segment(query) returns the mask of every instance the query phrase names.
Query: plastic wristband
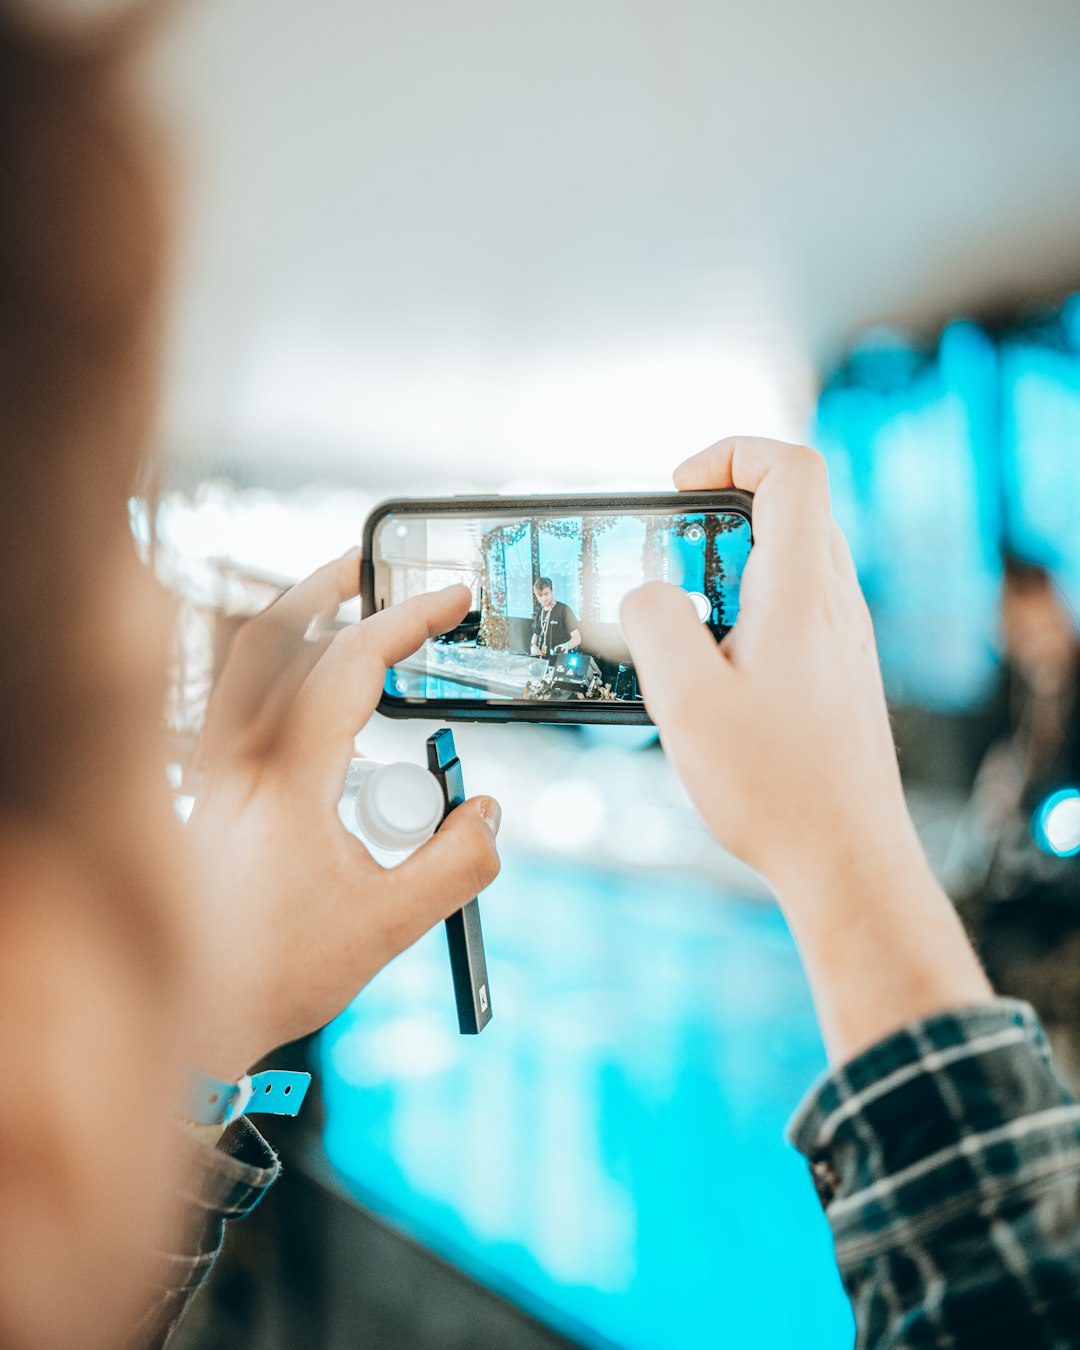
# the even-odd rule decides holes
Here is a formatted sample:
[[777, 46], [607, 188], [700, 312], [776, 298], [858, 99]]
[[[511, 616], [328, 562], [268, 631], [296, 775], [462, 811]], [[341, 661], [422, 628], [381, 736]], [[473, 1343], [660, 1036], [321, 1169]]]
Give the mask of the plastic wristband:
[[229, 1125], [241, 1115], [260, 1113], [297, 1116], [311, 1082], [311, 1074], [291, 1071], [267, 1071], [251, 1076], [246, 1075], [237, 1083], [229, 1083], [197, 1070], [189, 1069], [184, 1101], [184, 1115], [192, 1123], [207, 1125]]

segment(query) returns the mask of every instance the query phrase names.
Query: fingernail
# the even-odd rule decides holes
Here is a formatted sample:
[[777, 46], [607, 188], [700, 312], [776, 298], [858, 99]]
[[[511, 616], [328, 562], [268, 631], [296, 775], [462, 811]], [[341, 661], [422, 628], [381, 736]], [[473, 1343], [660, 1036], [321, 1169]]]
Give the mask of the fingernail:
[[362, 546], [357, 545], [346, 551], [342, 556], [343, 561], [361, 557], [363, 551]]
[[500, 828], [502, 814], [500, 805], [494, 798], [486, 797], [481, 799], [479, 810], [481, 815], [491, 832], [493, 836], [497, 836]]

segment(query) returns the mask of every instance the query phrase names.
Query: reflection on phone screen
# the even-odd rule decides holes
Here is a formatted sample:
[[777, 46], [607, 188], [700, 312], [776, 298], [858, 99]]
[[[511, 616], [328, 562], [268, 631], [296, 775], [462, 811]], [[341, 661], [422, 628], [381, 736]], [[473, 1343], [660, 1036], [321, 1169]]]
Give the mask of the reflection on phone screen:
[[427, 642], [418, 653], [388, 671], [385, 692], [401, 700], [615, 701], [640, 704], [636, 675], [618, 621], [622, 597], [648, 579], [660, 579], [687, 590], [700, 619], [720, 640], [734, 623], [738, 612], [740, 579], [752, 543], [749, 521], [739, 512], [707, 511], [683, 514], [631, 514], [610, 512], [570, 515], [489, 516], [392, 514], [379, 521], [374, 536], [375, 593], [381, 603], [392, 604], [460, 581], [472, 591], [471, 610], [457, 629]]

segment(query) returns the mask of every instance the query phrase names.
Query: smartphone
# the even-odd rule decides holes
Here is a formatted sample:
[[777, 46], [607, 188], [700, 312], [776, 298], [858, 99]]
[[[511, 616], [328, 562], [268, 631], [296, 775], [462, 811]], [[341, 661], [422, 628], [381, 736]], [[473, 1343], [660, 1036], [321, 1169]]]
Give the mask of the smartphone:
[[458, 628], [427, 641], [419, 652], [389, 669], [378, 711], [391, 717], [578, 723], [649, 723], [631, 657], [619, 625], [619, 606], [626, 593], [652, 578], [667, 581], [687, 590], [701, 621], [719, 642], [737, 620], [741, 575], [752, 545], [751, 493], [728, 490], [696, 493], [398, 499], [381, 502], [365, 523], [361, 585], [363, 615], [452, 583], [464, 583], [473, 595], [470, 610]]

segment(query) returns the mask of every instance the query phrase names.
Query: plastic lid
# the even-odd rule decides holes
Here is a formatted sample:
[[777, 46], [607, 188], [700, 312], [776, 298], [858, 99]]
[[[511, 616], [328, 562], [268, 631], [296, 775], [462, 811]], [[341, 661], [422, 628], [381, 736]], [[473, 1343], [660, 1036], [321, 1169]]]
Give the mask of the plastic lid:
[[361, 787], [356, 806], [358, 824], [363, 834], [376, 846], [391, 850], [404, 850], [417, 848], [433, 835], [443, 816], [445, 803], [440, 783], [427, 769], [408, 761], [379, 766], [369, 775]]

